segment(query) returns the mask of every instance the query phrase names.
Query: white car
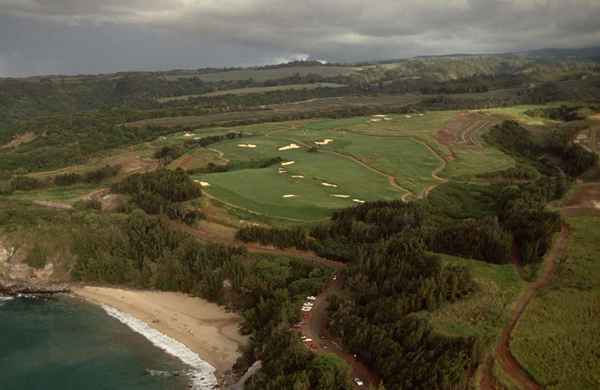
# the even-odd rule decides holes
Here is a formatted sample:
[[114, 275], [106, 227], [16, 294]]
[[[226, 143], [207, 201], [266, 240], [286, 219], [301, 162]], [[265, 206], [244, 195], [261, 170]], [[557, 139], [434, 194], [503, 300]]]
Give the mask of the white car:
[[354, 378], [354, 383], [358, 386], [360, 387], [364, 385], [364, 382], [359, 378]]
[[302, 307], [302, 311], [306, 312], [310, 312], [312, 309], [312, 307]]
[[306, 297], [307, 300], [314, 301], [317, 299], [315, 296], [310, 296]]
[[302, 305], [304, 306], [313, 307], [314, 305], [314, 303], [310, 302], [306, 302]]

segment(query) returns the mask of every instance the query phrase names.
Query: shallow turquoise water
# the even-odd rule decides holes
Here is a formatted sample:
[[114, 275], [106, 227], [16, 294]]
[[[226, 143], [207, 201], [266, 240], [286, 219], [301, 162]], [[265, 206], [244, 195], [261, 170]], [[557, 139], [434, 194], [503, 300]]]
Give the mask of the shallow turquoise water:
[[45, 300], [17, 299], [5, 302], [0, 301], [0, 390], [121, 390], [155, 390], [159, 389], [178, 390], [188, 388], [187, 376], [175, 376], [149, 375], [148, 370], [170, 373], [186, 371], [186, 367], [175, 358], [166, 354], [143, 337], [109, 316], [100, 308], [68, 298]]

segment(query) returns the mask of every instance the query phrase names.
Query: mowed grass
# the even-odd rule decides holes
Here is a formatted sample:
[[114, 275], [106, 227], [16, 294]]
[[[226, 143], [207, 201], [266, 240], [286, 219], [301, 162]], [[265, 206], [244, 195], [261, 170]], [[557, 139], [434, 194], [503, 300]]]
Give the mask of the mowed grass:
[[445, 255], [441, 255], [444, 265], [460, 265], [468, 268], [477, 284], [478, 290], [468, 297], [455, 303], [447, 305], [431, 313], [430, 316], [432, 327], [443, 334], [461, 336], [475, 336], [487, 347], [491, 347], [495, 342], [507, 320], [510, 316], [512, 304], [522, 290], [524, 285], [517, 272], [511, 264], [497, 265], [475, 260]]
[[[354, 205], [353, 198], [365, 201], [381, 199], [398, 199], [405, 193], [392, 187], [386, 177], [346, 158], [326, 153], [309, 153], [306, 148], [284, 151], [276, 150], [290, 143], [286, 139], [266, 137], [244, 138], [242, 143], [251, 143], [258, 146], [254, 149], [238, 148], [239, 139], [216, 145], [231, 161], [249, 161], [280, 156], [288, 161], [296, 161], [293, 165], [283, 166], [279, 165], [261, 169], [251, 169], [195, 176], [194, 179], [206, 181], [211, 185], [204, 190], [209, 194], [228, 204], [268, 216], [309, 221], [325, 218], [330, 215], [333, 210]], [[338, 187], [325, 187], [322, 182], [333, 184]], [[347, 195], [349, 198], [339, 198], [332, 195]], [[278, 173], [279, 168], [286, 169], [287, 173]], [[284, 198], [283, 195], [297, 195], [292, 198]], [[304, 176], [304, 178], [295, 178], [291, 176]]]
[[325, 130], [315, 129], [315, 123], [302, 129], [288, 132], [277, 132], [278, 137], [286, 135], [293, 139], [300, 140], [308, 145], [316, 146], [315, 141], [322, 141], [326, 139], [334, 140], [331, 143], [318, 147], [325, 152], [336, 152], [359, 160], [370, 167], [384, 174], [395, 177], [399, 185], [418, 195], [424, 191], [426, 187], [437, 182], [432, 176], [432, 172], [442, 166], [442, 161], [422, 143], [415, 139], [408, 137], [368, 136], [344, 130]]
[[549, 389], [600, 389], [600, 256], [600, 218], [586, 216], [571, 218], [567, 221], [571, 228], [566, 257], [560, 260], [553, 283], [531, 302], [514, 332], [511, 344], [512, 353], [543, 387]]
[[[252, 135], [211, 145], [211, 149], [218, 150], [232, 163], [264, 160], [277, 157], [297, 163], [284, 168], [287, 172], [278, 174], [278, 167], [202, 175], [202, 180], [212, 184], [206, 191], [220, 201], [243, 210], [268, 216], [304, 220], [312, 220], [326, 217], [334, 209], [353, 205], [352, 199], [369, 200], [396, 199], [409, 192], [418, 195], [432, 185], [441, 183], [431, 175], [436, 170], [440, 176], [455, 177], [473, 176], [480, 173], [501, 170], [513, 166], [514, 160], [494, 149], [480, 146], [461, 149], [443, 171], [443, 159], [436, 149], [442, 150], [445, 146], [436, 143], [435, 136], [438, 130], [457, 117], [457, 111], [449, 111], [409, 115], [389, 115], [389, 121], [369, 122], [374, 117], [361, 117], [284, 122], [228, 128], [214, 128], [206, 132], [239, 131]], [[301, 149], [277, 150], [292, 143], [300, 145]], [[349, 199], [333, 198], [333, 194], [350, 195]], [[337, 188], [321, 186], [321, 182], [336, 184]], [[243, 148], [240, 144], [256, 144], [256, 148]], [[333, 140], [325, 146], [316, 144], [327, 139]], [[317, 153], [309, 153], [308, 148], [317, 148]], [[395, 178], [396, 186], [390, 182], [391, 177]], [[285, 195], [296, 195], [296, 197], [281, 198]], [[292, 176], [305, 176], [294, 180]]]

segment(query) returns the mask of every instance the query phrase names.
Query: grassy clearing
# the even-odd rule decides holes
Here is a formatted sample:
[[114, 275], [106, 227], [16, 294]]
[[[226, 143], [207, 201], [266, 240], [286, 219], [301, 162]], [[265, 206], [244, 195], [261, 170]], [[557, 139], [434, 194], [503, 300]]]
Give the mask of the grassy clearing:
[[507, 107], [501, 107], [481, 110], [481, 112], [494, 114], [523, 123], [524, 124], [534, 126], [544, 126], [559, 123], [549, 119], [538, 117], [532, 117], [524, 113], [527, 111], [540, 108], [545, 108], [549, 107], [560, 106], [561, 102], [544, 105], [523, 105]]
[[86, 195], [100, 188], [96, 185], [83, 184], [81, 185], [77, 185], [66, 187], [52, 187], [36, 191], [17, 191], [7, 196], [3, 196], [4, 199], [27, 201], [31, 202], [36, 201], [44, 201], [73, 204]]
[[514, 332], [511, 347], [513, 354], [544, 388], [553, 389], [595, 389], [600, 388], [600, 301], [600, 261], [598, 257], [600, 250], [600, 218], [585, 216], [568, 219], [571, 231], [566, 257], [560, 260], [555, 277], [554, 283], [531, 302]]
[[510, 316], [512, 304], [524, 286], [523, 282], [512, 265], [495, 265], [476, 260], [460, 258], [446, 255], [440, 255], [445, 265], [458, 265], [467, 267], [471, 272], [479, 288], [472, 296], [460, 301], [446, 306], [430, 314], [430, 318], [435, 329], [444, 334], [462, 336], [474, 336], [478, 338], [488, 347], [493, 344]]
[[454, 153], [455, 159], [449, 162], [442, 175], [449, 178], [470, 178], [485, 173], [499, 171], [514, 167], [516, 163], [511, 157], [496, 148], [488, 147], [454, 147]]

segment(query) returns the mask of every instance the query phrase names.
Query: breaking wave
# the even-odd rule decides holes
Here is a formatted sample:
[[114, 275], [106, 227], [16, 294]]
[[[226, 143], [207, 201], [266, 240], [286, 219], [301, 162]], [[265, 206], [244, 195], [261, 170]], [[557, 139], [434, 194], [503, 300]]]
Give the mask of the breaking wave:
[[215, 368], [208, 363], [201, 359], [198, 355], [183, 344], [161, 333], [142, 321], [132, 316], [107, 305], [101, 305], [107, 314], [115, 318], [136, 332], [144, 336], [154, 345], [179, 359], [185, 364], [191, 367], [190, 375], [192, 383], [192, 389], [197, 390], [205, 390], [217, 388], [217, 379], [215, 375]]

